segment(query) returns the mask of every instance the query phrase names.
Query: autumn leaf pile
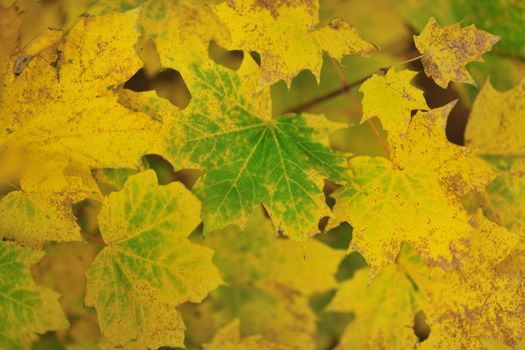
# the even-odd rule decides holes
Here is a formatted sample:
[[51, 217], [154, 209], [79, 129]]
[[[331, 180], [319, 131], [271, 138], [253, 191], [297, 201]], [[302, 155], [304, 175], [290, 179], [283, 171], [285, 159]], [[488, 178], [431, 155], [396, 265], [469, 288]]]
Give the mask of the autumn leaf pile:
[[[154, 349], [162, 347], [197, 349], [507, 349], [525, 345], [525, 91], [525, 55], [525, 7], [521, 1], [331, 1], [300, 0], [286, 1], [231, 0], [222, 2], [150, 0], [62, 2], [60, 24], [39, 26], [37, 19], [45, 3], [1, 0], [0, 7], [0, 333], [0, 349]], [[189, 101], [180, 104], [152, 89], [136, 90], [127, 85], [140, 71], [149, 76], [164, 72], [178, 72]], [[462, 144], [451, 142], [446, 127], [457, 110], [469, 114]], [[391, 48], [398, 34], [413, 47], [407, 57]], [[435, 104], [428, 89], [447, 91], [458, 97]], [[330, 90], [327, 81], [337, 82], [337, 91], [316, 99], [310, 95]], [[214, 47], [231, 59], [222, 61], [212, 53]], [[361, 146], [347, 146], [359, 138]]]

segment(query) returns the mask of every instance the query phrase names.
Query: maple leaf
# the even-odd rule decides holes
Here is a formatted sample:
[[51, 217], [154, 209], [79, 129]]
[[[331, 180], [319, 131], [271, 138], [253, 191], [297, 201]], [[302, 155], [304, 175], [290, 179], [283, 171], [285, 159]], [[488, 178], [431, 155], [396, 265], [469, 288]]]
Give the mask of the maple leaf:
[[359, 251], [365, 258], [371, 269], [373, 275], [383, 266], [394, 261], [402, 242], [409, 242], [428, 264], [449, 267], [461, 264], [460, 252], [468, 248], [464, 240], [472, 229], [465, 211], [460, 200], [463, 195], [472, 190], [482, 190], [493, 177], [491, 169], [467, 149], [449, 143], [446, 137], [444, 127], [446, 118], [455, 103], [451, 103], [443, 107], [425, 113], [419, 112], [413, 117], [405, 134], [405, 140], [391, 151], [392, 160], [377, 157], [359, 156], [349, 160], [354, 182], [337, 191], [334, 195], [336, 202], [333, 210], [338, 221], [348, 221], [353, 227], [353, 238], [349, 248]]
[[[513, 346], [523, 335], [523, 312], [523, 281], [516, 274], [515, 268], [519, 266], [520, 259], [509, 264], [504, 260], [513, 257], [518, 238], [477, 213], [469, 219], [475, 228], [468, 237], [470, 248], [460, 269], [446, 272], [440, 268], [426, 266], [409, 246], [403, 247], [394, 265], [384, 268], [367, 288], [367, 270], [359, 270], [352, 279], [343, 283], [328, 308], [333, 311], [354, 312], [357, 318], [346, 327], [340, 349], [350, 344], [366, 349], [387, 348], [400, 349], [413, 348], [419, 343], [411, 328], [417, 312], [423, 311], [431, 330], [429, 338], [418, 345], [424, 349], [482, 349], [482, 338], [489, 337]], [[369, 332], [363, 333], [364, 326]]]
[[176, 307], [186, 301], [199, 302], [220, 283], [218, 272], [211, 262], [212, 252], [208, 249], [192, 243], [186, 238], [199, 223], [200, 203], [179, 183], [172, 183], [166, 186], [158, 186], [155, 174], [152, 169], [129, 178], [122, 191], [112, 193], [105, 202], [99, 216], [99, 220], [102, 236], [107, 245], [100, 253], [87, 273], [87, 287], [86, 304], [97, 308], [99, 322], [103, 333], [116, 346], [137, 338], [149, 347], [170, 346], [183, 346], [184, 326]]
[[340, 61], [345, 55], [358, 53], [366, 56], [376, 50], [374, 46], [362, 39], [355, 28], [340, 19], [334, 19], [326, 26], [318, 28], [319, 20], [318, 16], [319, 8], [318, 1], [264, 2], [253, 0], [235, 0], [214, 6], [213, 10], [226, 25], [231, 33], [231, 41], [218, 42], [229, 49], [239, 49], [247, 51], [257, 51], [261, 56], [261, 66], [263, 83], [268, 85], [283, 79], [289, 86], [293, 78], [303, 69], [308, 69], [312, 71], [318, 81], [322, 64], [322, 55], [325, 51], [332, 57]]
[[42, 334], [49, 331], [68, 327], [68, 322], [58, 303], [58, 294], [46, 288], [35, 285], [31, 275], [30, 266], [36, 263], [42, 257], [43, 252], [17, 246], [15, 243], [0, 241], [0, 290], [0, 312], [3, 316], [0, 320], [0, 348], [17, 350], [28, 348], [37, 333]]
[[500, 37], [478, 29], [473, 25], [463, 28], [458, 24], [442, 27], [437, 24], [436, 20], [432, 17], [419, 35], [413, 37], [416, 47], [423, 55], [421, 60], [424, 67], [425, 74], [431, 78], [442, 88], [446, 88], [450, 81], [475, 85], [475, 83], [465, 66], [472, 61], [479, 61], [484, 53], [490, 51], [492, 47], [500, 38]]
[[23, 243], [38, 247], [47, 241], [77, 241], [82, 239], [76, 218], [73, 214], [72, 205], [88, 197], [99, 198], [94, 184], [87, 183], [83, 177], [72, 174], [66, 176], [67, 165], [60, 161], [47, 160], [45, 164], [38, 163], [33, 165], [38, 171], [30, 171], [20, 179], [20, 189], [9, 193], [0, 199], [0, 230], [3, 237], [11, 238]]
[[507, 264], [507, 260], [524, 253], [515, 249], [518, 238], [502, 228], [486, 219], [478, 212], [471, 220], [477, 228], [470, 240], [471, 247], [464, 265], [459, 271], [445, 272], [439, 269], [426, 270], [419, 265], [406, 268], [409, 274], [422, 293], [426, 295], [423, 306], [429, 324], [432, 330], [428, 339], [422, 344], [422, 348], [433, 349], [437, 348], [458, 349], [466, 348], [483, 349], [481, 338], [487, 337], [501, 341], [512, 346], [524, 337], [525, 333], [523, 328], [524, 316], [522, 311], [525, 306], [525, 284], [517, 271], [522, 265]]
[[[9, 74], [4, 76], [0, 98], [0, 121], [3, 126], [0, 132], [0, 153], [8, 153], [18, 149], [46, 158], [61, 155], [91, 167], [135, 167], [140, 157], [145, 154], [161, 125], [147, 115], [130, 111], [117, 103], [117, 94], [113, 91], [117, 85], [125, 81], [142, 66], [132, 46], [138, 39], [135, 23], [138, 11], [123, 14], [111, 14], [102, 17], [82, 19], [69, 33], [63, 41], [42, 51], [32, 59], [19, 75]], [[13, 56], [8, 66], [11, 71], [17, 59]]]
[[251, 284], [263, 285], [276, 283], [284, 287], [298, 291], [306, 295], [323, 292], [338, 285], [334, 276], [345, 253], [334, 249], [316, 240], [309, 240], [303, 247], [287, 239], [279, 239], [275, 237], [275, 231], [269, 219], [265, 217], [261, 208], [257, 208], [251, 215], [245, 229], [241, 231], [238, 227], [232, 225], [224, 229], [216, 231], [206, 238], [204, 244], [215, 251], [214, 262], [221, 271], [226, 281], [232, 285]]
[[393, 69], [389, 69], [385, 75], [374, 74], [362, 84], [358, 90], [364, 94], [362, 101], [363, 111], [362, 123], [374, 117], [378, 117], [383, 127], [388, 132], [389, 142], [397, 142], [403, 138], [411, 119], [411, 112], [414, 110], [429, 110], [422, 91], [413, 86], [410, 82], [419, 72], [404, 70], [398, 72]]
[[214, 63], [208, 56], [209, 41], [223, 42], [228, 40], [229, 33], [226, 27], [214, 13], [209, 6], [200, 5], [198, 1], [185, 1], [177, 2], [166, 0], [147, 1], [143, 6], [138, 19], [138, 23], [144, 33], [142, 41], [151, 40], [155, 43], [155, 48], [158, 53], [162, 67], [170, 67], [180, 72], [191, 93], [191, 76], [193, 72], [192, 65], [206, 66]]
[[368, 269], [362, 269], [357, 271], [352, 279], [343, 282], [339, 287], [336, 294], [325, 311], [338, 312], [352, 312], [356, 318], [346, 328], [336, 349], [342, 350], [350, 348], [363, 349], [409, 349], [414, 348], [418, 341], [413, 329], [414, 317], [421, 307], [419, 300], [420, 296], [418, 292], [399, 264], [386, 266], [374, 279], [370, 284], [368, 283], [369, 275]]
[[[204, 241], [207, 246], [215, 250], [214, 262], [221, 272], [230, 288], [219, 288], [204, 304], [199, 306], [200, 314], [208, 314], [215, 326], [221, 326], [232, 317], [239, 318], [242, 334], [260, 334], [274, 342], [287, 345], [293, 348], [308, 349], [315, 349], [316, 325], [316, 317], [309, 305], [309, 297], [336, 287], [337, 283], [334, 276], [345, 252], [335, 250], [315, 240], [309, 240], [303, 248], [287, 239], [277, 239], [270, 220], [263, 213], [262, 208], [258, 208], [251, 215], [245, 230], [241, 231], [237, 226], [232, 225], [224, 229], [213, 232]], [[198, 319], [193, 327], [187, 326], [190, 337], [198, 338], [198, 333], [204, 320]]]
[[252, 349], [271, 350], [283, 350], [290, 349], [289, 347], [272, 342], [267, 340], [261, 336], [255, 335], [247, 337], [241, 337], [239, 320], [235, 320], [218, 331], [211, 343], [202, 345], [205, 350], [248, 350]]
[[[261, 335], [269, 341], [287, 346], [294, 349], [314, 350], [316, 346], [317, 326], [317, 317], [310, 307], [308, 298], [289, 289], [269, 283], [258, 288], [252, 288], [246, 285], [241, 285], [233, 287], [220, 287], [214, 292], [201, 304], [195, 305], [183, 314], [187, 328], [187, 339], [207, 341], [211, 338], [210, 330], [215, 330], [238, 318], [242, 335]], [[208, 324], [207, 329], [203, 329], [202, 324]]]
[[69, 345], [76, 345], [83, 342], [99, 340], [100, 336], [100, 331], [97, 321], [95, 309], [84, 306], [86, 283], [86, 272], [102, 246], [83, 242], [66, 242], [55, 244], [49, 244], [45, 246], [45, 255], [32, 270], [34, 276], [37, 283], [48, 287], [60, 293], [61, 297], [60, 302], [62, 308], [70, 321], [70, 327], [56, 332], [57, 337], [69, 350]]
[[525, 123], [523, 122], [525, 117], [525, 79], [522, 79], [520, 83], [510, 90], [505, 92], [499, 92], [492, 86], [489, 80], [487, 80], [477, 97], [472, 108], [465, 134], [465, 144], [478, 153], [485, 154], [499, 155], [511, 157], [525, 157], [525, 142], [523, 135], [525, 132]]
[[525, 116], [525, 78], [517, 86], [510, 90], [502, 93], [494, 89], [489, 81], [485, 83], [474, 103], [469, 119], [465, 134], [465, 144], [475, 152], [479, 154], [492, 165], [498, 175], [487, 187], [482, 196], [485, 214], [492, 220], [525, 237], [525, 214], [523, 205], [525, 197], [525, 143], [522, 136], [525, 131], [523, 120]]

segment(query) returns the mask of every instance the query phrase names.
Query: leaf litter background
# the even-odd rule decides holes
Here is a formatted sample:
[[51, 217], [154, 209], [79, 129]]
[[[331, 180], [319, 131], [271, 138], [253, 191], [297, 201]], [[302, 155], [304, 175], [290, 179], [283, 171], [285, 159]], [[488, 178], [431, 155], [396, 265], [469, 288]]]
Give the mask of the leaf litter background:
[[[23, 335], [20, 346], [38, 349], [112, 349], [116, 344], [132, 349], [161, 346], [164, 341], [192, 348], [223, 349], [232, 348], [305, 349], [418, 348], [477, 348], [500, 349], [523, 345], [523, 247], [507, 235], [505, 228], [523, 238], [523, 143], [522, 139], [524, 95], [521, 81], [525, 73], [524, 4], [519, 1], [342, 1], [325, 0], [320, 3], [320, 21], [324, 25], [337, 16], [357, 27], [362, 37], [381, 49], [370, 56], [348, 55], [340, 63], [324, 54], [318, 84], [312, 72], [303, 70], [288, 84], [281, 80], [271, 86], [272, 115], [277, 116], [290, 111], [324, 114], [328, 119], [349, 124], [332, 134], [329, 142], [335, 150], [358, 155], [388, 157], [404, 165], [404, 153], [386, 154], [397, 124], [389, 126], [362, 107], [364, 85], [354, 84], [389, 66], [423, 72], [420, 59], [398, 65], [419, 55], [411, 35], [420, 33], [432, 16], [441, 26], [461, 22], [462, 27], [472, 24], [502, 38], [484, 57], [485, 63], [476, 62], [466, 65], [478, 87], [493, 84], [480, 92], [476, 86], [452, 83], [444, 90], [422, 73], [416, 74], [412, 84], [424, 91], [424, 100], [409, 110], [443, 107], [451, 110], [446, 123], [447, 144], [429, 144], [439, 152], [454, 152], [458, 167], [477, 161], [454, 146], [467, 144], [491, 166], [496, 176], [484, 191], [464, 182], [462, 205], [469, 214], [468, 223], [488, 239], [472, 243], [461, 271], [424, 268], [430, 257], [411, 234], [402, 237], [411, 244], [389, 258], [388, 265], [378, 261], [379, 269], [357, 252], [344, 255], [360, 225], [321, 220], [318, 227], [325, 231], [303, 246], [275, 233], [267, 212], [259, 209], [249, 215], [244, 231], [235, 226], [212, 232], [203, 240], [202, 225], [191, 231], [199, 223], [200, 205], [180, 184], [191, 190], [203, 172], [193, 169], [174, 172], [168, 160], [153, 154], [142, 157], [142, 169], [151, 168], [126, 183], [127, 176], [140, 171], [97, 169], [91, 173], [103, 195], [123, 189], [134, 199], [133, 191], [155, 187], [155, 173], [160, 185], [171, 185], [151, 190], [159, 204], [172, 190], [183, 203], [184, 211], [170, 210], [185, 219], [188, 228], [177, 230], [177, 238], [196, 255], [213, 256], [213, 262], [202, 263], [208, 287], [199, 282], [188, 282], [195, 295], [176, 299], [178, 286], [159, 286], [159, 290], [170, 294], [175, 300], [168, 304], [154, 299], [152, 290], [124, 291], [130, 303], [146, 299], [152, 310], [162, 310], [166, 313], [146, 315], [139, 335], [124, 323], [134, 316], [128, 315], [101, 334], [102, 317], [92, 307], [85, 306], [86, 274], [98, 254], [106, 254], [110, 262], [115, 260], [111, 238], [127, 234], [110, 228], [126, 225], [111, 222], [112, 215], [100, 214], [100, 200], [86, 199], [88, 190], [82, 189], [83, 198], [72, 196], [65, 205], [73, 207], [73, 216], [64, 220], [80, 225], [84, 242], [45, 243], [45, 255], [38, 261], [40, 253], [20, 252], [36, 283], [61, 294], [60, 302], [70, 325], [64, 328], [64, 320], [51, 320], [56, 331], [34, 328], [30, 332], [46, 333], [39, 337]], [[2, 35], [20, 25], [19, 46], [24, 47], [47, 27], [69, 31], [85, 11], [103, 11], [104, 2], [94, 5], [87, 1], [20, 1], [11, 9], [12, 1], [2, 1], [1, 21], [15, 12], [26, 11], [24, 20], [2, 26]], [[192, 106], [192, 83], [173, 68], [163, 69], [153, 46], [144, 46], [140, 59], [126, 66], [136, 68], [125, 83], [120, 103], [131, 108], [133, 92], [151, 91], [177, 108]], [[205, 49], [212, 61], [236, 71], [248, 59], [260, 63], [264, 52], [230, 51], [213, 40]], [[53, 193], [76, 186], [71, 183], [58, 183], [44, 175], [27, 182], [26, 192], [31, 192], [31, 182], [41, 201], [53, 200]], [[182, 320], [186, 330], [162, 339], [156, 332], [166, 324], [180, 324]], [[345, 194], [327, 180], [324, 189], [329, 206]], [[0, 185], [3, 200], [22, 185], [15, 176]], [[398, 211], [401, 233], [418, 222], [410, 218], [406, 207]], [[353, 169], [370, 166], [384, 167], [384, 158], [354, 160]], [[370, 203], [367, 197], [360, 202], [343, 202], [344, 212], [356, 208], [363, 211]], [[101, 260], [90, 273], [99, 284], [106, 274]], [[93, 306], [96, 298], [108, 298], [104, 291], [96, 296], [96, 287], [88, 293], [87, 304]], [[117, 197], [109, 197], [115, 211], [120, 211]], [[415, 164], [444, 161], [436, 156]], [[127, 249], [141, 249], [141, 242], [131, 242]], [[140, 267], [130, 265], [129, 269], [140, 277]], [[15, 237], [32, 246], [33, 238]], [[154, 205], [146, 195], [144, 209]], [[411, 120], [424, 119], [420, 111]], [[154, 251], [154, 242], [142, 243]], [[436, 215], [452, 213], [439, 208]], [[40, 194], [38, 185], [51, 191]], [[395, 209], [385, 208], [385, 218]], [[49, 240], [40, 231], [38, 240]], [[516, 88], [502, 96], [497, 92]], [[0, 322], [0, 330], [12, 327]], [[174, 217], [172, 227], [182, 219]], [[3, 282], [12, 278], [1, 274]], [[63, 166], [59, 160], [52, 168]], [[454, 223], [437, 229], [452, 228]], [[133, 203], [141, 210], [141, 201]]]

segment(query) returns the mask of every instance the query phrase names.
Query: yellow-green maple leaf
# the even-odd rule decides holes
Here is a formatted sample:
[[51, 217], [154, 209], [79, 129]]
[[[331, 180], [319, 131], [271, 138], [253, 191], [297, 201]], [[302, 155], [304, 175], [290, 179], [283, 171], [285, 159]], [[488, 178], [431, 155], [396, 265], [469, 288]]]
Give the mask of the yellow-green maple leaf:
[[365, 55], [369, 54], [375, 50], [373, 46], [361, 38], [355, 28], [340, 19], [334, 19], [326, 26], [319, 28], [319, 6], [318, 1], [306, 1], [298, 0], [286, 2], [263, 2], [252, 0], [237, 0], [223, 3], [213, 7], [214, 11], [228, 28], [231, 34], [231, 41], [219, 43], [230, 49], [240, 49], [246, 51], [257, 51], [261, 56], [261, 67], [263, 79], [263, 83], [269, 85], [282, 79], [289, 85], [294, 77], [303, 69], [308, 69], [312, 71], [315, 77], [319, 80], [322, 63], [322, 53], [326, 52], [335, 59], [340, 60], [347, 54], [359, 53]]
[[176, 307], [187, 301], [199, 302], [220, 283], [218, 272], [211, 262], [213, 251], [190, 242], [187, 237], [199, 223], [200, 204], [181, 183], [174, 183], [164, 186], [158, 186], [155, 174], [151, 169], [128, 179], [122, 191], [111, 194], [104, 204], [99, 216], [99, 220], [102, 236], [107, 245], [99, 254], [87, 274], [88, 282], [86, 304], [97, 308], [98, 318], [103, 333], [114, 345], [121, 345], [136, 338], [150, 347], [171, 346], [183, 346], [184, 325]]
[[409, 349], [414, 348], [418, 341], [413, 329], [414, 316], [421, 309], [418, 292], [399, 264], [395, 264], [385, 267], [369, 285], [369, 269], [362, 269], [357, 271], [352, 279], [341, 283], [335, 296], [327, 307], [327, 311], [340, 312], [352, 312], [356, 318], [347, 326], [336, 349], [341, 350], [354, 348], [359, 349]]
[[[247, 335], [260, 334], [271, 341], [301, 349], [315, 349], [316, 325], [316, 317], [309, 305], [309, 297], [336, 287], [335, 274], [345, 252], [335, 250], [315, 240], [308, 241], [304, 247], [282, 238], [277, 238], [270, 221], [259, 208], [252, 213], [244, 232], [234, 225], [212, 233], [205, 240], [205, 244], [215, 250], [214, 261], [230, 287], [217, 290], [198, 310], [209, 310], [198, 314], [208, 314], [208, 321], [213, 325], [208, 328], [217, 328], [234, 318], [239, 318], [241, 330]], [[189, 327], [190, 338], [201, 338], [200, 330], [203, 320], [194, 320], [195, 327]]]
[[246, 337], [241, 336], [239, 321], [235, 320], [218, 331], [211, 342], [202, 346], [206, 350], [249, 350], [253, 349], [270, 350], [283, 350], [290, 349], [289, 347], [269, 341], [259, 335], [254, 335]]
[[[160, 123], [153, 120], [147, 115], [130, 111], [118, 104], [114, 88], [123, 83], [142, 66], [132, 47], [139, 35], [135, 27], [138, 11], [123, 14], [112, 14], [95, 18], [84, 18], [68, 34], [63, 41], [44, 50], [32, 58], [19, 75], [7, 74], [3, 78], [0, 96], [0, 121], [3, 127], [0, 131], [0, 154], [12, 152], [21, 149], [44, 158], [61, 155], [91, 167], [135, 167], [140, 157], [146, 153], [160, 128]], [[8, 69], [12, 71], [17, 59], [12, 56]]]
[[392, 160], [377, 157], [359, 156], [349, 160], [354, 182], [339, 190], [335, 194], [336, 203], [333, 210], [338, 221], [348, 221], [353, 227], [353, 238], [349, 248], [359, 251], [367, 260], [373, 275], [377, 269], [394, 261], [403, 242], [409, 242], [422, 257], [425, 262], [434, 265], [445, 267], [457, 266], [461, 264], [461, 252], [469, 248], [465, 243], [465, 237], [473, 230], [460, 200], [463, 195], [472, 190], [482, 190], [492, 178], [492, 173], [486, 164], [465, 148], [449, 143], [446, 137], [444, 128], [447, 116], [455, 103], [442, 107], [425, 113], [419, 112], [413, 117], [406, 132], [404, 141], [391, 150]]
[[478, 29], [473, 25], [463, 28], [458, 24], [443, 27], [438, 24], [432, 16], [420, 34], [414, 37], [414, 41], [417, 48], [423, 55], [421, 59], [426, 75], [433, 79], [440, 87], [446, 88], [450, 81], [462, 83], [476, 84], [466, 68], [466, 64], [475, 61], [479, 61], [484, 53], [490, 51], [492, 47], [500, 38], [500, 37]]
[[364, 94], [362, 101], [363, 109], [363, 117], [361, 122], [365, 122], [371, 118], [375, 117], [379, 118], [383, 127], [388, 133], [389, 142], [398, 142], [404, 138], [409, 123], [411, 119], [411, 111], [416, 110], [429, 110], [422, 91], [411, 84], [412, 79], [417, 75], [417, 72], [408, 70], [396, 71], [390, 68], [385, 75], [381, 75], [375, 74], [364, 82], [358, 90]]
[[337, 283], [334, 276], [345, 253], [334, 249], [316, 240], [309, 240], [303, 247], [287, 239], [277, 238], [270, 220], [264, 216], [261, 208], [257, 208], [251, 215], [246, 227], [242, 232], [237, 226], [231, 226], [213, 233], [205, 240], [205, 245], [216, 251], [214, 261], [223, 274], [227, 283], [240, 285], [245, 284], [257, 284], [262, 286], [274, 283], [306, 295], [323, 292], [335, 287]]
[[493, 88], [489, 81], [485, 83], [473, 105], [465, 135], [465, 142], [467, 146], [490, 162], [497, 173], [497, 177], [488, 185], [483, 195], [483, 203], [485, 214], [492, 220], [525, 237], [525, 178], [525, 144], [523, 140], [525, 111], [525, 79], [512, 89], [502, 93]]
[[193, 189], [203, 203], [204, 228], [206, 232], [224, 227], [231, 223], [245, 224], [254, 207], [262, 202], [268, 210], [276, 227], [295, 240], [302, 241], [317, 232], [317, 220], [330, 214], [321, 191], [324, 176], [338, 182], [347, 177], [343, 158], [330, 152], [327, 134], [336, 127], [322, 117], [289, 115], [272, 118], [269, 89], [260, 89], [260, 69], [250, 57], [246, 57], [238, 71], [232, 71], [216, 64], [208, 58], [208, 44], [211, 39], [224, 40], [228, 33], [225, 27], [207, 7], [161, 1], [147, 3], [141, 11], [139, 22], [148, 37], [154, 41], [163, 66], [177, 69], [181, 74], [192, 96], [190, 104], [182, 111], [163, 102], [151, 102], [160, 99], [150, 94], [138, 95], [139, 105], [128, 104], [137, 110], [160, 116], [166, 123], [158, 151], [173, 164], [175, 169], [196, 168], [206, 172]]
[[21, 247], [12, 242], [0, 241], [0, 315], [0, 349], [7, 350], [30, 349], [31, 342], [35, 337], [35, 333], [42, 334], [49, 331], [68, 327], [68, 322], [58, 303], [58, 294], [46, 288], [35, 285], [29, 267], [42, 258], [43, 252]]
[[31, 171], [20, 179], [20, 189], [9, 193], [0, 200], [0, 236], [14, 239], [22, 243], [34, 246], [39, 246], [47, 241], [77, 241], [82, 239], [76, 218], [73, 214], [72, 205], [88, 197], [97, 197], [97, 192], [93, 185], [86, 182], [81, 176], [72, 175], [66, 175], [67, 167], [63, 162], [49, 160], [44, 164], [37, 166], [33, 166]]

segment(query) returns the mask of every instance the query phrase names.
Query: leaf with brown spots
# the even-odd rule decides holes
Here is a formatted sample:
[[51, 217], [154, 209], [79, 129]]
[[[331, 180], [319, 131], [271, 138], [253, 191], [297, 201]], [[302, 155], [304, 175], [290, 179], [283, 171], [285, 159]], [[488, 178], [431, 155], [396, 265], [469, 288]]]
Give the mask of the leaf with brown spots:
[[294, 77], [303, 69], [311, 70], [315, 77], [319, 80], [322, 63], [322, 56], [323, 52], [340, 61], [347, 54], [358, 54], [367, 55], [375, 51], [374, 46], [362, 39], [358, 33], [357, 29], [340, 19], [334, 19], [326, 26], [319, 28], [319, 5], [317, 0], [289, 0], [283, 1], [236, 0], [222, 3], [213, 8], [215, 12], [228, 28], [231, 34], [231, 41], [221, 43], [225, 48], [249, 51], [257, 51], [261, 56], [261, 66], [263, 83], [269, 85], [282, 79], [289, 85]]
[[[19, 75], [7, 74], [1, 82], [0, 107], [0, 160], [4, 155], [22, 150], [43, 159], [60, 157], [69, 159], [89, 167], [137, 167], [140, 157], [147, 153], [162, 123], [153, 120], [146, 114], [132, 112], [117, 102], [118, 96], [115, 92], [120, 84], [124, 82], [142, 66], [132, 47], [139, 35], [135, 27], [137, 11], [122, 14], [115, 14], [94, 18], [85, 18], [76, 25], [63, 40], [41, 51], [31, 59]], [[52, 31], [36, 39], [28, 48], [32, 52], [57, 40]], [[11, 57], [8, 70], [13, 70], [18, 57]]]
[[422, 61], [426, 75], [433, 79], [440, 87], [447, 88], [450, 81], [475, 85], [475, 82], [466, 68], [466, 64], [475, 61], [480, 61], [483, 54], [491, 50], [493, 45], [499, 41], [500, 37], [478, 29], [473, 25], [463, 28], [458, 24], [443, 27], [438, 24], [434, 18], [430, 18], [427, 24], [421, 33], [413, 38], [417, 49], [423, 54]]
[[449, 143], [446, 137], [444, 127], [448, 115], [455, 103], [427, 112], [418, 112], [410, 122], [401, 143], [391, 151], [391, 160], [377, 157], [359, 156], [349, 160], [354, 182], [337, 191], [334, 195], [336, 202], [333, 210], [338, 221], [348, 221], [353, 227], [353, 238], [349, 248], [359, 251], [365, 258], [370, 266], [372, 275], [380, 268], [394, 261], [403, 242], [407, 242], [412, 245], [426, 263], [437, 266], [454, 267], [461, 265], [461, 252], [468, 249], [465, 239], [473, 229], [461, 202], [461, 197], [470, 190], [482, 190], [492, 178], [491, 168], [465, 148]]
[[86, 198], [98, 198], [99, 194], [94, 183], [90, 183], [88, 178], [71, 173], [66, 164], [62, 162], [48, 160], [44, 163], [32, 164], [32, 170], [21, 178], [19, 189], [9, 193], [0, 199], [0, 237], [10, 238], [22, 243], [37, 247], [48, 241], [78, 241], [82, 239], [76, 217], [73, 214], [72, 205]]
[[[478, 213], [468, 218], [473, 229], [466, 237], [469, 247], [462, 259], [462, 265], [457, 269], [446, 271], [438, 267], [427, 267], [409, 246], [404, 246], [398, 256], [395, 263], [383, 269], [367, 287], [367, 270], [358, 270], [352, 279], [342, 284], [327, 310], [342, 312], [353, 312], [356, 318], [347, 326], [338, 349], [356, 348], [363, 349], [409, 349], [417, 347], [424, 349], [483, 349], [483, 339], [487, 337], [501, 341], [508, 345], [515, 345], [525, 334], [524, 328], [525, 286], [521, 272], [515, 270], [522, 266], [523, 249], [516, 249], [517, 237]], [[422, 310], [431, 329], [429, 338], [420, 344], [413, 329], [414, 317]]]

